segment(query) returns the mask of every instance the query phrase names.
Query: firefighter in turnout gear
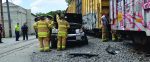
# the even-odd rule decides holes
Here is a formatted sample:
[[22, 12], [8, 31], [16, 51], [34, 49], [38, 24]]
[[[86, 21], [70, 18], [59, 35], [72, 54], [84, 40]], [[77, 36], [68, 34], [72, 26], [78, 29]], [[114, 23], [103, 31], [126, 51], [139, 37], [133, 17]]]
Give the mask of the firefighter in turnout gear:
[[[34, 27], [36, 38], [38, 38], [37, 29], [38, 28], [34, 26], [36, 26], [36, 23], [33, 24]], [[37, 17], [33, 20], [36, 22], [38, 22], [40, 19], [40, 17]]]
[[47, 16], [48, 25], [49, 29], [49, 42], [48, 40], [49, 43], [48, 44], [50, 45], [51, 36], [52, 30], [54, 24], [53, 17], [51, 16]]
[[48, 26], [50, 27], [50, 34], [52, 32], [52, 28], [54, 24], [53, 17], [51, 16], [47, 16], [47, 20], [49, 24]]
[[56, 19], [57, 17], [58, 29], [58, 37], [57, 50], [59, 51], [60, 50], [64, 50], [66, 47], [66, 41], [67, 35], [67, 31], [70, 27], [69, 23], [66, 21], [64, 15], [61, 15], [59, 19], [59, 16], [57, 14]]
[[36, 29], [38, 33], [39, 46], [39, 50], [42, 52], [45, 51], [46, 52], [50, 51], [49, 38], [49, 26], [47, 25], [49, 25], [47, 21], [46, 22], [46, 17], [42, 16], [40, 17], [40, 21], [36, 22], [34, 25], [34, 29]]
[[110, 31], [112, 32], [112, 41], [116, 41], [121, 40], [121, 36], [114, 30]]
[[109, 22], [106, 16], [107, 15], [103, 15], [101, 18], [102, 28], [102, 41], [104, 42], [108, 41], [109, 37], [108, 35], [108, 31], [109, 29], [108, 28]]

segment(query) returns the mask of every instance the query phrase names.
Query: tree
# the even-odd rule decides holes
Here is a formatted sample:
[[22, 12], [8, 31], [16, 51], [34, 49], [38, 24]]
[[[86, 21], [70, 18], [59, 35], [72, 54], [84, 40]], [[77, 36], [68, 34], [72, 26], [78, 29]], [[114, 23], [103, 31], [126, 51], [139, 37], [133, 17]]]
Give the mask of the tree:
[[51, 11], [47, 13], [36, 13], [36, 16], [46, 16], [50, 15], [54, 17], [56, 14], [61, 13], [65, 13], [65, 10], [58, 10], [54, 11]]
[[72, 0], [65, 0], [66, 2], [67, 4], [68, 2], [68, 6], [70, 4]]
[[36, 13], [36, 16], [46, 16], [46, 14], [44, 13]]

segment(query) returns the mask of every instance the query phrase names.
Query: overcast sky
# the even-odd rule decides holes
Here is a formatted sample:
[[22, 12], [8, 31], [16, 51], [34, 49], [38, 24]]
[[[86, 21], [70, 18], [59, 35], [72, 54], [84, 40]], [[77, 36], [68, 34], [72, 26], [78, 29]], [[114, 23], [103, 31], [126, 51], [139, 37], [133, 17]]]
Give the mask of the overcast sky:
[[[67, 7], [67, 2], [66, 4], [65, 0], [9, 0], [9, 2], [11, 2], [17, 5], [22, 6], [22, 7], [27, 9], [31, 9], [32, 13], [36, 13], [40, 12], [45, 13], [50, 11], [61, 10], [65, 10]], [[2, 0], [4, 2], [7, 0]]]

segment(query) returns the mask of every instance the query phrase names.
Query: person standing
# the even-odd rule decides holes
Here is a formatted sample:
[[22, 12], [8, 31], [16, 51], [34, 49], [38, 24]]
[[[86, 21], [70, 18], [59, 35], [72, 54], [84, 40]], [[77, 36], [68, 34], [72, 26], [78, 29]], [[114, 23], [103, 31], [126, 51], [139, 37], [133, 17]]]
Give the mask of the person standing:
[[[35, 23], [33, 25], [35, 26], [36, 25], [36, 21], [37, 23], [40, 19], [40, 17], [37, 17], [34, 19]], [[35, 29], [34, 28], [35, 32], [36, 38], [38, 38], [37, 28], [35, 27], [34, 27]]]
[[51, 16], [47, 16], [47, 18], [49, 25], [48, 24], [49, 28], [49, 43], [48, 43], [50, 46], [51, 38], [52, 28], [54, 24], [53, 17]]
[[2, 24], [0, 24], [0, 43], [4, 43], [2, 41], [2, 35], [3, 31]]
[[60, 20], [58, 15], [57, 14], [56, 18], [57, 16], [58, 29], [58, 38], [57, 49], [58, 51], [63, 50], [66, 48], [66, 43], [67, 35], [67, 31], [70, 27], [69, 23], [65, 20], [65, 16], [63, 15], [60, 16]]
[[118, 35], [120, 34], [115, 31], [115, 30], [111, 30], [112, 36], [112, 41], [121, 41], [121, 35]]
[[109, 28], [108, 29], [109, 22], [106, 15], [105, 14], [101, 17], [102, 29], [102, 41], [104, 42], [108, 41], [109, 35], [108, 37], [109, 30], [108, 32]]
[[38, 34], [39, 46], [39, 50], [42, 52], [46, 52], [50, 51], [49, 38], [49, 31], [48, 22], [46, 21], [46, 17], [45, 16], [41, 16], [40, 19], [41, 20], [37, 22], [33, 25], [34, 27], [34, 29], [36, 29]]
[[20, 28], [19, 23], [17, 23], [17, 25], [15, 27], [15, 31], [16, 37], [16, 41], [19, 41], [20, 34], [19, 36]]
[[23, 40], [25, 40], [25, 36], [27, 41], [28, 39], [28, 27], [25, 22], [24, 24], [21, 28], [23, 36]]

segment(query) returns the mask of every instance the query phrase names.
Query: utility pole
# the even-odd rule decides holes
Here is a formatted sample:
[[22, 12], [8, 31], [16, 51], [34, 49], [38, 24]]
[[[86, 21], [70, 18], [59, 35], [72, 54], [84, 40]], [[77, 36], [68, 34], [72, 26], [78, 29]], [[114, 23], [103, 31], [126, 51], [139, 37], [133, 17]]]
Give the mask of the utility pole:
[[8, 0], [6, 0], [7, 6], [8, 17], [9, 25], [9, 37], [12, 37], [11, 25], [11, 21], [10, 14], [9, 4]]
[[1, 9], [0, 7], [1, 13], [1, 22], [3, 30], [2, 29], [3, 35], [3, 37], [5, 37], [5, 33], [4, 26], [4, 20], [3, 11], [3, 7], [2, 0], [0, 0], [0, 5]]

